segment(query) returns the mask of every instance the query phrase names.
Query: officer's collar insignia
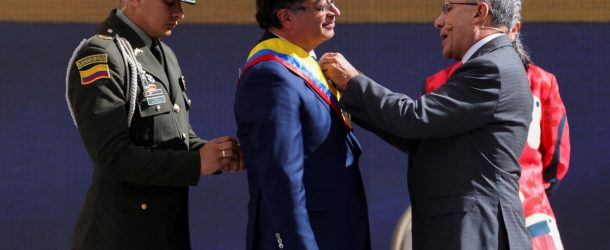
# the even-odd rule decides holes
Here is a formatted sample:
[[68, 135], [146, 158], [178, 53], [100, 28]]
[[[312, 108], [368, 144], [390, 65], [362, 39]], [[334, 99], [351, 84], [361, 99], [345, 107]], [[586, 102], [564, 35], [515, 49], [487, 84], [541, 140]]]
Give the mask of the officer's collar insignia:
[[108, 36], [103, 34], [98, 34], [97, 37], [103, 40], [112, 40], [113, 38], [112, 36]]

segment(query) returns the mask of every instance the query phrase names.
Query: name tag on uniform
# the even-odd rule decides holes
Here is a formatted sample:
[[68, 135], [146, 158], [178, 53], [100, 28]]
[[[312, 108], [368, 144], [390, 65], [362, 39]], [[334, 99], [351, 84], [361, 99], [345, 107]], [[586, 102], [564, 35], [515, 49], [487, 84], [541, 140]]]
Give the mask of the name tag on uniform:
[[160, 96], [147, 97], [146, 100], [148, 105], [151, 106], [157, 105], [160, 104], [166, 103], [166, 100], [164, 95], [160, 95]]

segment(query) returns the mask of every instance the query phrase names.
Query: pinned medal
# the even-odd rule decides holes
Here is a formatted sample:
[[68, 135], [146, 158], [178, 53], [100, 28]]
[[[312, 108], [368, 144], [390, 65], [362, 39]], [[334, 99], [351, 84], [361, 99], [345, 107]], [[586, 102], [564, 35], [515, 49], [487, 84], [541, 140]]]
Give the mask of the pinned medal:
[[162, 89], [157, 88], [157, 86], [153, 84], [146, 86], [144, 90], [145, 91], [144, 93], [145, 97], [150, 98], [148, 97], [158, 96], [163, 94]]
[[156, 85], [152, 84], [153, 85], [149, 85], [145, 86], [145, 91], [153, 91], [158, 89]]
[[352, 123], [351, 114], [341, 109], [341, 114], [345, 124], [351, 129], [352, 127]]
[[153, 76], [147, 73], [146, 72], [146, 77], [149, 83], [154, 83], [156, 82]]

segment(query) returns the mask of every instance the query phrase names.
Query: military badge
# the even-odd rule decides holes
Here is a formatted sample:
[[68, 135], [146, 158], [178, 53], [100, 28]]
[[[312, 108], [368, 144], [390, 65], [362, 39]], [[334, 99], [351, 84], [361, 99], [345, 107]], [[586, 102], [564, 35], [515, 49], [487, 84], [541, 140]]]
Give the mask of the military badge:
[[146, 76], [147, 79], [149, 83], [154, 83], [156, 82], [153, 76], [147, 73]]
[[87, 85], [100, 79], [108, 78], [109, 80], [110, 76], [110, 72], [109, 68], [107, 64], [98, 64], [86, 70], [81, 70], [79, 71], [81, 79], [81, 84], [83, 85]]
[[103, 40], [111, 40], [114, 38], [111, 36], [104, 35], [102, 34], [98, 34], [97, 37]]
[[91, 55], [83, 58], [79, 60], [75, 63], [76, 65], [79, 70], [86, 66], [94, 64], [107, 64], [108, 60], [106, 59], [108, 58], [107, 54], [94, 54], [96, 55]]

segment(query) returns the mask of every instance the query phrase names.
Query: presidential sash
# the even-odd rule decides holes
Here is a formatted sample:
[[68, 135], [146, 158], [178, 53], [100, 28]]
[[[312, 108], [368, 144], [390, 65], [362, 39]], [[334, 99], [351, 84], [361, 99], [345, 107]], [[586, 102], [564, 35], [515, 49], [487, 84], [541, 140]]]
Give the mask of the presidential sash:
[[272, 38], [263, 41], [256, 45], [250, 53], [241, 74], [245, 72], [253, 65], [260, 62], [272, 60], [281, 64], [289, 70], [303, 79], [331, 108], [342, 120], [349, 131], [352, 131], [351, 116], [340, 108], [338, 102], [341, 97], [341, 93], [328, 82], [323, 73], [319, 65], [306, 51], [294, 44], [286, 40], [278, 38]]

